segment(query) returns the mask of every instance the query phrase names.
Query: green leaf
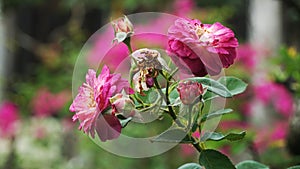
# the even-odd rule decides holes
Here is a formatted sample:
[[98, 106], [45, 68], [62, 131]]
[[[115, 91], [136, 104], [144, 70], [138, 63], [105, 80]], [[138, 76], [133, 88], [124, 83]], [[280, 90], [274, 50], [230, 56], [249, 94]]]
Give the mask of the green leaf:
[[[225, 86], [228, 89], [232, 96], [242, 93], [246, 90], [247, 86], [247, 84], [241, 80], [235, 77], [229, 76], [224, 76], [226, 77], [222, 77], [217, 81], [219, 82]], [[219, 96], [215, 94], [212, 92], [208, 91], [203, 95], [203, 99], [206, 101], [210, 100], [217, 97]]]
[[147, 91], [143, 91], [145, 95], [146, 96], [143, 96], [138, 93], [136, 94], [139, 99], [140, 99], [144, 102], [142, 103], [152, 103], [158, 100], [156, 99], [159, 99], [159, 95], [157, 91], [155, 90], [157, 89], [152, 88]]
[[236, 95], [242, 93], [246, 90], [247, 86], [247, 84], [240, 79], [237, 78], [232, 76], [223, 76], [225, 77], [221, 77], [218, 81], [225, 86], [226, 86], [226, 88], [230, 91], [231, 95]]
[[123, 32], [119, 32], [115, 34], [117, 35], [116, 36], [114, 40], [117, 40], [118, 44], [119, 43], [125, 40], [127, 36], [127, 33]]
[[160, 135], [153, 139], [151, 139], [151, 141], [156, 142], [162, 142], [179, 143], [192, 143], [192, 140], [187, 136], [187, 132], [182, 129], [176, 128], [174, 129], [170, 129], [160, 134]]
[[[170, 105], [173, 106], [178, 106], [181, 102], [178, 91], [174, 89], [172, 90], [170, 90], [172, 88], [169, 88], [169, 94]], [[166, 93], [166, 88], [163, 88], [162, 91], [165, 95]], [[178, 86], [178, 83], [177, 84]]]
[[209, 78], [203, 77], [193, 77], [195, 78], [190, 78], [186, 80], [198, 81], [197, 82], [202, 84], [204, 88], [207, 88], [207, 90], [212, 92], [222, 97], [229, 98], [227, 97], [232, 97], [232, 95], [228, 89], [222, 84], [219, 82]]
[[185, 164], [179, 167], [178, 169], [202, 169], [202, 168], [199, 164], [195, 163], [189, 163]]
[[298, 166], [293, 166], [286, 169], [300, 169], [300, 165], [296, 165]]
[[204, 101], [207, 101], [217, 97], [219, 96], [215, 94], [212, 92], [208, 91], [204, 93], [203, 98]]
[[229, 133], [226, 135], [224, 135], [220, 133], [215, 132], [211, 132], [203, 133], [205, 134], [201, 137], [201, 141], [209, 140], [216, 141], [220, 141], [225, 139], [231, 141], [237, 141], [243, 139], [245, 137], [246, 133], [247, 132], [243, 131], [239, 133]]
[[176, 90], [174, 90], [170, 92], [169, 97], [171, 104], [174, 104], [176, 101], [177, 100], [179, 99], [180, 100], [178, 91]]
[[206, 114], [205, 113], [201, 119], [201, 122], [203, 122], [210, 119], [221, 116], [222, 115], [227, 114], [233, 111], [232, 109], [223, 109], [219, 110]]
[[236, 165], [236, 168], [239, 169], [269, 169], [269, 167], [265, 165], [255, 161], [249, 160], [245, 160], [247, 161], [243, 161]]
[[200, 165], [204, 166], [205, 168], [206, 169], [236, 169], [235, 167], [227, 156], [223, 154], [222, 153], [215, 150], [209, 149], [205, 149], [207, 150], [203, 150], [200, 155], [199, 160]]
[[121, 119], [119, 117], [119, 120], [121, 124], [122, 128], [126, 127], [126, 126], [132, 119], [132, 117], [127, 117], [129, 118]]

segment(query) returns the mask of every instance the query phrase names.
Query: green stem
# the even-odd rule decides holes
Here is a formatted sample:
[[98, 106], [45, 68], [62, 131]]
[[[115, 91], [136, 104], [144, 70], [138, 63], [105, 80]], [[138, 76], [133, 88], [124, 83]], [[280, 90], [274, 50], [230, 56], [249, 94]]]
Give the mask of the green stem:
[[[184, 127], [184, 125], [178, 120], [176, 115], [171, 105], [170, 106], [170, 101], [168, 97], [166, 97], [162, 91], [160, 86], [157, 80], [157, 78], [154, 78], [154, 82], [157, 89], [159, 93], [166, 103], [169, 111], [168, 112], [168, 113], [172, 118], [176, 124], [180, 127]], [[166, 88], [166, 93], [168, 93], [167, 89]], [[168, 82], [167, 83], [168, 85]]]
[[164, 78], [165, 79], [168, 81], [168, 77], [163, 73], [163, 70], [160, 70], [159, 72]]
[[[173, 76], [178, 70], [178, 68], [176, 68], [170, 75], [168, 78], [165, 77], [162, 72], [160, 72], [167, 81], [166, 88], [166, 95], [164, 95], [159, 84], [156, 77], [155, 79], [154, 77], [154, 82], [157, 89], [162, 98], [164, 99], [167, 105], [169, 111], [167, 112], [172, 118], [176, 124], [180, 127], [184, 127], [184, 125], [178, 120], [176, 115], [171, 105], [170, 106], [169, 93], [169, 87], [170, 83], [169, 83]], [[191, 132], [189, 135], [193, 143], [192, 144], [195, 149], [200, 153], [201, 153], [203, 149], [201, 147], [199, 144], [199, 143], [195, 138], [191, 136]], [[189, 116], [188, 129], [190, 128], [191, 122], [191, 116]], [[189, 106], [189, 112], [190, 112], [194, 104]], [[191, 115], [190, 113], [189, 114]]]
[[135, 106], [135, 109], [138, 109], [145, 108], [145, 109], [150, 107], [154, 105], [151, 104], [145, 104], [141, 105]]
[[197, 141], [192, 137], [191, 138], [193, 142], [192, 144], [196, 150], [200, 153], [201, 153], [203, 149], [200, 147], [199, 142], [195, 142]]
[[[204, 103], [205, 102], [201, 101], [200, 115], [201, 119], [203, 115]], [[198, 123], [199, 132], [200, 134], [202, 129], [201, 125], [201, 121], [198, 121], [200, 122], [196, 122]]]
[[131, 45], [130, 41], [131, 43], [131, 39], [132, 38], [128, 37], [123, 41], [124, 45], [125, 43], [127, 47], [130, 52], [130, 55], [133, 51]]
[[[162, 103], [158, 103], [162, 100], [161, 99], [157, 99], [153, 104], [145, 104], [145, 103], [142, 105], [136, 106], [135, 108], [140, 110], [140, 112], [144, 112], [151, 109], [160, 104]], [[144, 109], [139, 109], [142, 108]], [[146, 106], [148, 107], [145, 107]]]
[[[197, 149], [197, 151], [201, 153], [201, 151], [205, 149], [205, 145], [202, 141], [201, 143], [197, 142], [196, 141], [194, 137], [191, 138], [193, 142], [192, 145], [195, 146], [193, 147]], [[202, 117], [204, 106], [204, 102], [203, 102], [201, 97], [199, 97], [199, 99], [201, 103], [200, 113], [200, 117]], [[197, 123], [200, 135], [201, 133], [201, 122], [198, 121], [199, 116], [198, 114], [196, 120], [195, 118], [195, 123]], [[189, 107], [189, 109], [191, 109], [194, 105], [198, 103], [194, 102], [194, 104], [191, 104]], [[191, 112], [190, 110], [188, 111]]]
[[191, 121], [192, 117], [191, 119], [192, 115], [192, 111], [193, 107], [192, 105], [189, 105], [188, 110], [188, 123], [187, 130], [190, 130], [191, 128]]
[[135, 93], [134, 92], [133, 97], [137, 100], [135, 101], [139, 102], [142, 106], [144, 109], [146, 105], [145, 104], [141, 98]]
[[[130, 75], [129, 79], [130, 85], [131, 88], [134, 89], [133, 78], [134, 74], [133, 72], [135, 68], [134, 64], [133, 63], [134, 61], [135, 65], [137, 65], [136, 60], [130, 56], [131, 58], [131, 62]], [[127, 46], [127, 47], [130, 53], [130, 55], [131, 55], [133, 51], [131, 45], [130, 40], [132, 39], [129, 37], [127, 38], [122, 42]], [[140, 104], [142, 104], [143, 107], [145, 107], [145, 105], [142, 100], [142, 98], [141, 100], [135, 92], [134, 97]]]
[[164, 95], [161, 89], [161, 86], [159, 84], [157, 80], [157, 78], [152, 78], [154, 79], [154, 83], [159, 93], [166, 103], [167, 101], [166, 96]]
[[178, 68], [177, 66], [173, 71], [173, 73], [172, 71], [168, 79], [167, 79], [169, 82], [176, 73], [179, 69]]
[[[130, 41], [130, 37], [127, 37], [123, 42], [127, 47], [130, 53], [130, 55], [131, 55], [133, 51], [131, 45]], [[130, 72], [130, 84], [131, 88], [133, 88], [132, 79], [133, 79], [133, 75], [134, 65], [132, 64], [132, 60], [131, 61], [131, 66], [129, 74]], [[133, 59], [134, 58], [130, 58], [132, 59]]]

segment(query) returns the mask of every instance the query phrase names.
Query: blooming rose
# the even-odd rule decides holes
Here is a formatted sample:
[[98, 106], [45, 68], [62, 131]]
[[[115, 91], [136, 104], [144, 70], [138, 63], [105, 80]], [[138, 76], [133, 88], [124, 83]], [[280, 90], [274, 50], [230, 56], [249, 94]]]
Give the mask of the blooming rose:
[[110, 99], [110, 101], [112, 105], [113, 110], [113, 114], [114, 114], [118, 115], [119, 114], [125, 117], [126, 118], [133, 117], [131, 118], [136, 118], [140, 120], [141, 120], [142, 117], [141, 116], [135, 108], [134, 102], [129, 98], [129, 96], [123, 93], [119, 93]]
[[75, 99], [70, 107], [70, 111], [77, 113], [73, 117], [73, 121], [79, 120], [80, 124], [79, 129], [82, 129], [84, 133], [90, 134], [94, 139], [95, 135], [95, 129], [101, 141], [111, 140], [116, 138], [120, 135], [121, 129], [121, 125], [117, 117], [108, 111], [107, 110], [110, 105], [109, 99], [116, 94], [120, 92], [124, 89], [127, 93], [131, 93], [128, 81], [122, 79], [120, 74], [110, 74], [108, 66], [104, 66], [100, 75], [96, 78], [96, 72], [90, 68], [86, 76], [86, 82], [79, 88], [79, 92]]
[[112, 25], [114, 29], [115, 35], [115, 39], [112, 41], [117, 41], [119, 43], [123, 41], [128, 37], [130, 37], [133, 33], [133, 26], [132, 24], [126, 16], [119, 18], [116, 20], [112, 21]]
[[193, 19], [195, 20], [185, 19], [181, 18], [176, 20], [174, 24], [169, 28], [168, 32], [169, 38], [168, 47], [167, 51], [177, 65], [181, 67], [187, 65], [191, 72], [196, 76], [204, 76], [208, 74], [213, 75], [219, 74], [222, 68], [226, 68], [233, 64], [234, 60], [236, 57], [236, 49], [238, 46], [238, 42], [234, 35], [233, 31], [219, 23], [209, 24], [202, 24], [199, 20]]
[[180, 95], [180, 98], [183, 104], [188, 105], [192, 104], [198, 96], [202, 95], [204, 91], [204, 90], [201, 84], [197, 82], [191, 81], [187, 81], [183, 82], [180, 82], [177, 88], [178, 91]]

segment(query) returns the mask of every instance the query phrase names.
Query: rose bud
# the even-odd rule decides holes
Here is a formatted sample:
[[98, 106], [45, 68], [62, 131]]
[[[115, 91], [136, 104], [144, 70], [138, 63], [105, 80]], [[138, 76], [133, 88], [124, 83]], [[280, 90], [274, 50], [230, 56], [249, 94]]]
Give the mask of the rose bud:
[[128, 95], [121, 93], [117, 94], [114, 97], [110, 98], [110, 103], [111, 101], [113, 111], [111, 112], [115, 115], [120, 114], [127, 118], [130, 117], [134, 117], [136, 115], [136, 111], [135, 106], [133, 102], [129, 97]]
[[203, 94], [204, 90], [201, 84], [197, 82], [193, 81], [186, 81], [184, 82], [180, 82], [177, 88], [178, 91], [180, 95], [180, 100], [181, 100], [183, 104], [188, 105], [192, 104], [199, 96]]
[[111, 22], [114, 30], [115, 36], [113, 42], [116, 41], [119, 43], [124, 41], [125, 39], [129, 37], [134, 33], [133, 30], [133, 26], [132, 24], [126, 16], [119, 18]]

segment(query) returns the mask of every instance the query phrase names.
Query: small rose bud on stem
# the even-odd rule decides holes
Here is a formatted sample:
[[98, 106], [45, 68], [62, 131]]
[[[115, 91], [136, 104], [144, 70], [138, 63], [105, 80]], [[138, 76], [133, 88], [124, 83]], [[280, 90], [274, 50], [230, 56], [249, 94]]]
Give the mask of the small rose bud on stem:
[[195, 100], [196, 99], [201, 95], [203, 94], [204, 90], [201, 84], [197, 82], [193, 81], [183, 81], [185, 82], [180, 82], [177, 88], [178, 91], [180, 95], [180, 100], [181, 100], [183, 104], [188, 105], [193, 104]]
[[[112, 25], [114, 30], [115, 35], [115, 39], [114, 37], [113, 42], [117, 41], [117, 43], [124, 42], [129, 48], [130, 46], [130, 41], [125, 40], [131, 37], [129, 36], [132, 36], [134, 32], [133, 31], [133, 26], [129, 19], [125, 16], [122, 17], [117, 19], [111, 22]], [[131, 51], [131, 48], [130, 49]]]

